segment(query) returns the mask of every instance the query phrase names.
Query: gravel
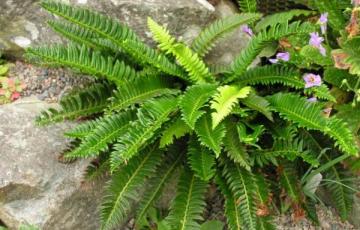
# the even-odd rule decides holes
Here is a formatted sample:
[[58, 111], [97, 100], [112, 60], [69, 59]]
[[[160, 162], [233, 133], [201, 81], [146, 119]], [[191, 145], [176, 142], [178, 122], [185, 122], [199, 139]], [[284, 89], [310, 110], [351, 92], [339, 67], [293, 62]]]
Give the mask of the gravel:
[[21, 94], [23, 97], [28, 96], [35, 95], [40, 100], [48, 102], [58, 102], [62, 95], [74, 88], [82, 88], [93, 80], [89, 77], [83, 76], [78, 75], [67, 70], [62, 68], [48, 68], [39, 66], [35, 66], [21, 61], [16, 61], [10, 69], [8, 77], [12, 77], [17, 78], [23, 82], [26, 86], [26, 87]]

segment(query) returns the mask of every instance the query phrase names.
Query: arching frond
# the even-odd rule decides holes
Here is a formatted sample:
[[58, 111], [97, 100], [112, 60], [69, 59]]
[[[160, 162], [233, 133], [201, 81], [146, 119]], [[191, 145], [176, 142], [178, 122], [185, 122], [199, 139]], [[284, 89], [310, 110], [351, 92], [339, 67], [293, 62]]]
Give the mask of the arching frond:
[[294, 165], [289, 162], [283, 161], [280, 165], [278, 169], [279, 177], [280, 175], [280, 183], [282, 187], [286, 190], [286, 193], [292, 201], [293, 202], [298, 204], [302, 202], [302, 198], [303, 194], [301, 193], [301, 189], [297, 174], [296, 167], [294, 167]]
[[195, 175], [204, 181], [209, 181], [215, 174], [215, 155], [208, 149], [200, 145], [200, 144], [196, 139], [192, 138], [189, 143], [188, 146], [188, 161], [191, 168], [194, 171]]
[[249, 24], [260, 18], [261, 14], [247, 13], [242, 14], [235, 14], [230, 16], [223, 19], [219, 19], [214, 22], [208, 26], [193, 40], [191, 48], [201, 57], [205, 56], [215, 45], [216, 41], [217, 40], [223, 37], [243, 24]]
[[138, 199], [137, 190], [142, 187], [146, 179], [154, 173], [156, 168], [160, 161], [162, 155], [160, 151], [153, 147], [152, 149], [148, 149], [138, 156], [131, 159], [126, 166], [115, 172], [109, 185], [106, 190], [107, 192], [101, 207], [101, 229], [112, 229], [125, 221], [128, 213], [131, 209], [131, 205], [133, 201]]
[[247, 170], [250, 171], [251, 165], [250, 167], [249, 157], [245, 145], [244, 145], [240, 142], [239, 137], [236, 126], [236, 124], [229, 121], [229, 122], [226, 123], [226, 134], [224, 140], [224, 145], [227, 155], [229, 158], [243, 167]]
[[212, 128], [214, 129], [224, 118], [230, 114], [234, 106], [235, 106], [239, 99], [247, 97], [251, 90], [251, 88], [249, 87], [244, 87], [242, 88], [237, 86], [231, 85], [224, 85], [226, 86], [221, 86], [217, 88], [218, 93], [214, 96], [211, 102], [211, 108], [215, 111], [211, 114], [212, 116]]
[[160, 141], [160, 148], [166, 147], [174, 142], [174, 139], [177, 139], [184, 136], [189, 133], [192, 132], [191, 128], [179, 117], [168, 127], [164, 131], [162, 134]]
[[40, 3], [42, 7], [49, 12], [83, 28], [93, 32], [102, 37], [107, 39], [122, 48], [122, 42], [127, 39], [132, 40], [140, 40], [134, 32], [130, 29], [116, 20], [112, 19], [111, 18], [91, 11], [87, 9], [76, 7], [71, 6], [60, 2], [49, 0], [44, 0]]
[[131, 128], [131, 123], [135, 118], [135, 113], [131, 111], [113, 115], [105, 118], [98, 122], [95, 129], [87, 136], [83, 140], [79, 147], [67, 154], [67, 157], [88, 157], [100, 154], [99, 153], [108, 149], [108, 145], [114, 142], [123, 135], [127, 133], [129, 128]]
[[128, 131], [118, 139], [114, 147], [115, 151], [111, 152], [111, 169], [114, 170], [123, 163], [128, 161], [142, 149], [147, 141], [152, 138], [156, 131], [161, 128], [162, 124], [168, 121], [170, 113], [174, 112], [177, 106], [177, 102], [176, 98], [172, 97], [164, 97], [158, 99], [147, 101], [138, 112], [137, 116], [138, 120], [131, 124], [131, 129], [128, 129]]
[[225, 160], [224, 165], [223, 175], [226, 180], [229, 187], [234, 195], [235, 200], [236, 198], [236, 203], [239, 207], [239, 213], [241, 217], [241, 223], [242, 229], [257, 230], [256, 205], [256, 187], [254, 183], [254, 177], [252, 173], [246, 170], [238, 164], [232, 162], [228, 160]]
[[198, 221], [202, 221], [202, 214], [206, 204], [204, 200], [205, 194], [207, 188], [207, 184], [193, 174], [189, 169], [185, 168], [181, 176], [178, 184], [178, 188], [176, 196], [171, 206], [169, 216], [166, 217], [166, 221], [171, 225], [171, 229], [185, 230], [190, 229], [200, 229], [200, 225]]
[[222, 140], [224, 137], [226, 132], [225, 127], [223, 123], [218, 125], [218, 126], [213, 129], [212, 126], [211, 118], [210, 114], [206, 114], [200, 118], [197, 122], [195, 127], [195, 131], [197, 134], [199, 138], [200, 143], [205, 146], [209, 148], [215, 152], [217, 157], [220, 155], [221, 149]]
[[200, 109], [204, 106], [204, 105], [210, 98], [215, 92], [216, 88], [216, 85], [206, 84], [202, 84], [200, 85], [195, 85], [187, 88], [186, 92], [184, 94], [181, 98], [179, 104], [180, 107], [182, 112], [182, 116], [185, 122], [193, 129], [194, 129], [196, 121], [206, 112]]
[[114, 93], [114, 95], [111, 99], [107, 109], [109, 112], [116, 111], [120, 111], [126, 109], [130, 106], [136, 104], [142, 103], [147, 100], [164, 95], [168, 95], [175, 94], [180, 91], [170, 88], [172, 85], [170, 80], [164, 77], [156, 76], [151, 76], [149, 77], [145, 77], [139, 78], [134, 81], [124, 83], [120, 85]]
[[322, 115], [322, 110], [320, 106], [315, 103], [310, 103], [305, 99], [293, 94], [286, 94], [280, 93], [269, 97], [270, 102], [277, 112], [286, 119], [291, 120], [299, 126], [311, 130], [317, 130], [329, 135], [329, 136], [335, 140], [336, 145], [338, 145], [341, 150], [349, 154], [354, 155], [358, 154], [358, 148], [353, 144], [354, 140], [351, 132], [344, 122], [340, 120], [335, 118], [327, 119]]
[[259, 96], [254, 93], [250, 93], [246, 98], [241, 99], [241, 103], [252, 109], [261, 113], [262, 114], [271, 121], [273, 121], [272, 112], [270, 107], [270, 103], [268, 102], [266, 98]]
[[306, 10], [298, 9], [294, 9], [288, 11], [275, 13], [262, 18], [261, 21], [257, 23], [255, 28], [257, 32], [265, 29], [271, 26], [273, 26], [277, 24], [281, 24], [286, 23], [297, 17], [302, 16], [308, 16], [312, 15], [316, 13], [315, 11]]
[[161, 195], [164, 185], [171, 179], [174, 172], [179, 166], [183, 158], [183, 154], [179, 154], [177, 151], [176, 154], [171, 154], [159, 165], [157, 170], [155, 174], [148, 182], [149, 187], [147, 188], [143, 198], [140, 202], [136, 212], [136, 226], [146, 217], [148, 210], [151, 206], [158, 198]]
[[257, 11], [257, 1], [255, 0], [237, 0], [240, 7], [241, 12], [248, 12], [253, 13]]
[[84, 46], [81, 47], [71, 44], [66, 47], [61, 45], [55, 45], [50, 47], [30, 48], [27, 51], [27, 55], [31, 58], [39, 58], [46, 63], [58, 64], [64, 66], [79, 70], [84, 73], [94, 76], [103, 77], [118, 84], [120, 84], [124, 81], [135, 79], [138, 76], [136, 71], [132, 68], [128, 66], [123, 62], [117, 60], [115, 61], [112, 57], [108, 57], [102, 56], [100, 52], [95, 51], [91, 51], [88, 47]]
[[61, 109], [58, 110], [53, 108], [42, 112], [36, 119], [36, 123], [40, 125], [44, 125], [52, 123], [59, 122], [66, 120], [71, 120], [75, 119], [79, 117], [88, 116], [94, 114], [102, 113], [108, 103], [107, 101], [111, 94], [114, 87], [107, 84], [96, 84], [91, 87], [84, 90], [74, 95], [66, 97], [60, 101]]
[[209, 69], [205, 64], [200, 58], [198, 54], [193, 52], [190, 48], [183, 44], [176, 41], [176, 39], [171, 36], [168, 31], [154, 21], [150, 18], [148, 18], [148, 26], [152, 33], [154, 38], [159, 44], [159, 48], [165, 52], [173, 54], [176, 58], [180, 65], [184, 67], [188, 73], [190, 80], [196, 83], [203, 83], [210, 82], [214, 81], [213, 77], [210, 73]]
[[281, 38], [289, 36], [295, 34], [306, 34], [314, 30], [312, 24], [306, 23], [295, 22], [290, 24], [284, 23], [286, 24], [279, 24], [272, 27], [269, 30], [260, 32], [260, 33], [253, 37], [247, 47], [241, 51], [241, 52], [232, 63], [232, 70], [233, 74], [225, 81], [229, 82], [246, 72], [247, 69], [250, 65], [255, 59], [256, 57], [269, 42], [275, 41]]

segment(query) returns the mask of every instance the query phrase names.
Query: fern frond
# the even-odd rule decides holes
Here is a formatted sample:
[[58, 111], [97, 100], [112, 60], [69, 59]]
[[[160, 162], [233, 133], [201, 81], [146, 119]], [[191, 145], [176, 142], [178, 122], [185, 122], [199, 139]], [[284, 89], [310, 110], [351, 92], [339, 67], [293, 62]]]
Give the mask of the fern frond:
[[312, 87], [308, 89], [304, 89], [305, 88], [305, 83], [303, 79], [301, 79], [300, 72], [292, 68], [274, 65], [266, 66], [253, 68], [242, 75], [236, 78], [235, 82], [240, 85], [267, 85], [280, 84], [297, 89], [303, 89], [308, 93], [314, 93], [318, 98], [325, 99], [332, 101], [336, 101], [334, 97], [330, 93], [329, 89], [324, 85], [317, 87]]
[[250, 93], [246, 98], [242, 99], [241, 98], [241, 103], [252, 109], [261, 113], [262, 114], [271, 121], [273, 121], [272, 112], [270, 107], [270, 103], [263, 97], [259, 96], [254, 93]]
[[195, 83], [200, 83], [213, 82], [214, 80], [208, 68], [205, 64], [200, 58], [198, 54], [193, 52], [190, 48], [183, 44], [176, 41], [176, 39], [171, 36], [168, 31], [154, 21], [150, 18], [148, 18], [148, 26], [152, 33], [154, 38], [159, 44], [159, 48], [165, 52], [173, 54], [176, 58], [180, 65], [184, 67], [189, 74], [189, 79]]
[[326, 120], [324, 116], [322, 116], [322, 110], [321, 106], [315, 103], [308, 102], [306, 99], [296, 95], [288, 93], [278, 93], [268, 98], [271, 104], [277, 112], [285, 118], [291, 120], [299, 126], [311, 130], [323, 130], [324, 127], [326, 127]]
[[138, 206], [136, 213], [136, 221], [135, 225], [139, 225], [139, 224], [146, 216], [148, 211], [151, 206], [160, 195], [161, 197], [161, 193], [165, 184], [171, 179], [174, 172], [179, 166], [183, 158], [183, 154], [179, 154], [177, 151], [176, 155], [170, 154], [170, 156], [165, 159], [158, 167], [156, 171], [156, 175], [151, 178], [148, 182], [149, 187], [146, 190], [146, 192], [143, 197]]
[[196, 139], [192, 138], [189, 143], [188, 146], [188, 162], [192, 170], [194, 171], [195, 175], [204, 181], [208, 182], [215, 174], [215, 157], [212, 152], [208, 149], [200, 145]]
[[200, 109], [204, 106], [204, 105], [210, 98], [215, 92], [216, 88], [216, 85], [206, 84], [202, 84], [200, 85], [195, 85], [187, 88], [186, 92], [184, 94], [181, 98], [179, 104], [180, 107], [182, 112], [182, 116], [185, 122], [194, 130], [195, 124], [200, 117], [206, 112]]
[[216, 41], [217, 40], [223, 37], [243, 24], [251, 24], [262, 16], [260, 14], [248, 13], [243, 14], [235, 14], [230, 16], [223, 19], [219, 19], [208, 26], [196, 37], [192, 43], [191, 47], [194, 51], [196, 53], [201, 57], [205, 56], [215, 45]]
[[[258, 210], [257, 213], [257, 225], [258, 229], [265, 230], [275, 230], [276, 228], [273, 224], [273, 219], [270, 215], [269, 205], [270, 201], [270, 195], [269, 186], [265, 178], [262, 174], [258, 173], [257, 172], [254, 176], [255, 185], [256, 189], [257, 205]], [[259, 215], [258, 216], [258, 211], [264, 211], [264, 215]]]
[[317, 130], [329, 135], [333, 139], [334, 139], [337, 146], [343, 151], [351, 155], [358, 155], [358, 148], [352, 143], [355, 143], [351, 132], [347, 126], [344, 122], [340, 120], [335, 118], [327, 119], [322, 115], [322, 111], [320, 106], [315, 103], [310, 103], [305, 99], [293, 94], [286, 94], [280, 93], [269, 97], [270, 102], [277, 112], [286, 119], [291, 120], [299, 126], [311, 130]]
[[170, 88], [172, 85], [170, 81], [164, 77], [156, 76], [149, 77], [145, 77], [139, 78], [134, 81], [124, 83], [118, 87], [110, 101], [107, 109], [109, 112], [116, 111], [120, 111], [126, 109], [130, 106], [136, 104], [142, 103], [147, 100], [164, 95], [170, 95], [178, 93], [179, 91], [175, 89]]
[[222, 178], [221, 175], [217, 175], [215, 178], [216, 183], [218, 186], [225, 199], [224, 209], [226, 218], [227, 219], [227, 223], [229, 230], [241, 230], [243, 225], [242, 223], [243, 221], [243, 217], [241, 216], [240, 207], [236, 199], [231, 191], [227, 185], [225, 179]]
[[135, 118], [135, 112], [130, 111], [104, 118], [104, 119], [97, 123], [96, 127], [82, 142], [79, 147], [75, 149], [66, 155], [66, 157], [89, 157], [97, 155], [101, 152], [108, 150], [108, 145], [116, 141], [118, 138], [127, 133], [129, 128], [131, 128], [131, 123]]
[[113, 87], [107, 84], [96, 84], [91, 87], [74, 95], [67, 97], [60, 101], [61, 109], [57, 110], [53, 108], [42, 112], [36, 119], [36, 123], [39, 125], [44, 125], [52, 123], [59, 122], [66, 120], [71, 120], [75, 119], [79, 117], [88, 116], [94, 114], [102, 113], [108, 104], [107, 100], [111, 97]]
[[249, 87], [243, 87], [224, 85], [226, 86], [221, 86], [217, 88], [218, 93], [212, 98], [211, 104], [211, 108], [216, 111], [211, 114], [212, 118], [212, 128], [214, 129], [224, 118], [230, 114], [233, 108], [238, 101], [239, 99], [247, 97], [251, 90], [251, 88]]
[[60, 2], [56, 2], [51, 0], [42, 0], [41, 5], [44, 9], [53, 14], [62, 18], [71, 23], [78, 25], [78, 26], [93, 32], [102, 37], [110, 41], [120, 47], [122, 47], [122, 42], [127, 39], [130, 40], [136, 40], [140, 41], [136, 34], [129, 28], [117, 21], [106, 16], [90, 11], [91, 10], [71, 6]]
[[197, 134], [199, 138], [200, 143], [214, 151], [217, 158], [220, 154], [221, 150], [222, 139], [224, 138], [226, 131], [225, 127], [223, 123], [218, 125], [217, 127], [213, 129], [212, 126], [211, 118], [210, 114], [206, 114], [200, 118], [197, 122], [195, 126], [195, 131]]
[[84, 177], [84, 179], [89, 181], [93, 181], [101, 179], [105, 176], [108, 170], [110, 165], [109, 156], [108, 154], [101, 154], [97, 159], [93, 160], [87, 168]]
[[161, 128], [162, 124], [168, 121], [170, 114], [175, 111], [177, 104], [176, 98], [172, 97], [164, 97], [158, 99], [147, 101], [138, 112], [137, 116], [138, 120], [131, 124], [131, 129], [128, 129], [128, 131], [118, 139], [114, 147], [115, 151], [111, 152], [111, 169], [113, 170], [123, 163], [128, 161], [142, 149], [147, 141], [152, 138], [156, 131]]
[[202, 214], [206, 204], [204, 200], [207, 187], [207, 184], [193, 174], [189, 169], [185, 168], [179, 180], [177, 193], [175, 198], [171, 206], [169, 216], [167, 216], [165, 220], [169, 223], [172, 229], [182, 230], [193, 229], [200, 229], [200, 224], [197, 222], [203, 220]]
[[63, 36], [71, 41], [76, 43], [80, 45], [84, 45], [93, 49], [98, 50], [111, 51], [115, 52], [119, 49], [109, 41], [104, 39], [99, 38], [99, 36], [95, 33], [86, 29], [84, 29], [76, 25], [60, 21], [50, 20], [52, 21], [48, 21], [48, 24], [51, 29]]
[[238, 3], [240, 7], [241, 12], [246, 12], [253, 13], [257, 11], [257, 1], [255, 0], [238, 0]]
[[301, 190], [297, 174], [296, 167], [292, 164], [288, 162], [283, 161], [279, 167], [278, 171], [280, 178], [280, 182], [281, 186], [285, 189], [287, 194], [291, 199], [294, 203], [299, 203], [302, 201], [302, 197]]
[[148, 149], [138, 156], [133, 158], [122, 168], [114, 173], [111, 181], [106, 190], [107, 194], [104, 199], [101, 209], [101, 229], [113, 229], [124, 221], [128, 213], [131, 209], [131, 205], [132, 201], [137, 200], [138, 189], [142, 187], [146, 179], [155, 172], [157, 166], [161, 159], [162, 153], [153, 147], [152, 149]]
[[186, 74], [182, 68], [176, 64], [171, 62], [168, 58], [145, 44], [144, 43], [132, 40], [124, 40], [123, 45], [124, 49], [133, 56], [141, 63], [150, 65], [161, 71], [170, 75], [179, 77], [185, 80], [189, 80], [186, 78]]
[[64, 135], [68, 137], [75, 138], [83, 139], [84, 138], [90, 134], [92, 133], [92, 132], [96, 127], [105, 117], [101, 117], [101, 118], [94, 120], [89, 120], [82, 123], [78, 125], [74, 128], [69, 131], [67, 131]]
[[294, 18], [301, 16], [305, 16], [306, 17], [312, 15], [313, 15], [317, 12], [314, 11], [298, 9], [294, 9], [288, 11], [275, 13], [262, 18], [260, 22], [257, 23], [255, 27], [256, 31], [260, 31], [265, 29], [271, 26], [273, 26], [277, 24], [281, 24], [286, 23], [290, 21]]
[[[348, 170], [340, 166], [334, 166], [325, 172], [325, 179], [332, 181], [327, 182], [326, 187], [329, 191], [331, 199], [333, 200], [336, 208], [342, 220], [346, 220], [350, 217], [353, 205], [354, 194], [355, 194], [353, 181], [349, 180], [351, 176]], [[332, 160], [327, 157], [328, 161]]]
[[245, 168], [246, 170], [250, 171], [251, 168], [249, 160], [249, 156], [246, 150], [246, 147], [240, 142], [239, 137], [236, 126], [237, 125], [231, 122], [227, 122], [226, 125], [226, 134], [224, 140], [224, 145], [226, 152], [227, 156], [232, 160], [237, 163], [241, 166]]
[[64, 66], [79, 70], [84, 73], [94, 76], [103, 77], [120, 85], [123, 81], [131, 80], [137, 78], [138, 76], [137, 72], [132, 68], [128, 66], [123, 62], [117, 61], [119, 60], [114, 61], [113, 57], [108, 57], [102, 56], [100, 52], [96, 51], [92, 51], [84, 45], [81, 47], [71, 44], [66, 47], [61, 45], [56, 45], [49, 47], [31, 48], [27, 49], [27, 54], [30, 58], [34, 58], [33, 57], [42, 59], [45, 63], [49, 62], [52, 63], [56, 63], [62, 66]]
[[327, 120], [327, 125], [324, 131], [327, 134], [335, 141], [335, 146], [336, 146], [341, 150], [346, 153], [353, 155], [358, 155], [359, 151], [359, 149], [355, 143], [356, 143], [354, 136], [348, 126], [345, 122], [335, 117], [332, 117]]
[[180, 117], [174, 121], [162, 134], [160, 141], [160, 148], [166, 147], [174, 142], [174, 139], [177, 139], [184, 136], [189, 133], [193, 131], [191, 129]]
[[223, 175], [226, 179], [227, 183], [235, 197], [236, 203], [239, 207], [240, 214], [241, 218], [241, 225], [243, 229], [255, 230], [257, 229], [256, 206], [256, 188], [254, 182], [254, 177], [252, 173], [246, 170], [238, 164], [236, 164], [226, 159], [224, 163]]
[[229, 82], [245, 73], [250, 64], [254, 61], [257, 56], [262, 50], [269, 42], [275, 41], [281, 38], [289, 36], [295, 34], [307, 34], [313, 30], [313, 26], [309, 23], [305, 23], [295, 22], [290, 24], [284, 23], [286, 24], [279, 24], [272, 27], [269, 30], [260, 32], [260, 33], [253, 37], [247, 47], [241, 51], [241, 52], [235, 59], [232, 64], [232, 76], [228, 77], [229, 78], [225, 82]]

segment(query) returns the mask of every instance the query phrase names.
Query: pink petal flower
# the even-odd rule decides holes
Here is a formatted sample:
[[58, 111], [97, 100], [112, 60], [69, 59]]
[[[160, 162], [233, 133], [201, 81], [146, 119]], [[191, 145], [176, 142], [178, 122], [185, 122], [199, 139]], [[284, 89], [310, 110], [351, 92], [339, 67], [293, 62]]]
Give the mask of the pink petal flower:
[[319, 36], [320, 35], [316, 32], [312, 32], [314, 33], [310, 33], [310, 37], [309, 44], [310, 45], [318, 49], [323, 56], [326, 56], [326, 50], [323, 46], [322, 43], [324, 40], [324, 38]]
[[305, 88], [310, 88], [315, 86], [319, 86], [323, 83], [322, 82], [320, 75], [317, 75], [310, 73], [303, 75], [303, 78], [305, 82]]
[[286, 62], [290, 60], [290, 54], [287, 52], [280, 52], [276, 55], [277, 59], [278, 59]]
[[10, 98], [12, 101], [13, 101], [19, 98], [20, 97], [20, 93], [18, 92], [13, 92]]
[[278, 59], [269, 59], [270, 62], [274, 64], [278, 63]]

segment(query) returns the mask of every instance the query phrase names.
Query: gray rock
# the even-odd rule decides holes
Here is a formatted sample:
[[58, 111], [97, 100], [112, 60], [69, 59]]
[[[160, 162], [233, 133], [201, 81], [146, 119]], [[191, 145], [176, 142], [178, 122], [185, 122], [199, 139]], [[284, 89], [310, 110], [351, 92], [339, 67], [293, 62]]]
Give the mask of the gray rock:
[[[147, 17], [151, 17], [161, 24], [166, 25], [170, 32], [181, 40], [190, 43], [206, 25], [218, 18], [224, 17], [238, 12], [237, 7], [229, 0], [220, 0], [215, 7], [206, 0], [130, 0], [65, 0], [61, 0], [76, 5], [81, 5], [101, 12], [107, 15], [118, 19], [132, 28], [149, 44], [153, 44], [150, 33], [147, 28]], [[0, 22], [0, 50], [3, 49], [8, 53], [17, 55], [22, 54], [23, 48], [36, 45], [57, 42], [62, 40], [47, 27], [44, 19], [48, 19], [53, 18], [38, 6], [38, 0], [5, 0], [0, 2]], [[228, 64], [241, 49], [247, 44], [249, 37], [238, 29], [232, 36], [220, 42], [208, 58], [209, 63], [224, 64]]]
[[45, 230], [72, 229], [85, 230], [97, 229], [99, 223], [97, 209], [102, 196], [102, 183], [93, 184], [83, 183], [83, 173], [90, 160], [80, 160], [70, 164], [63, 164], [58, 161], [59, 153], [66, 148], [67, 142], [62, 133], [67, 130], [75, 124], [68, 123], [42, 128], [34, 126], [34, 118], [38, 112], [48, 106], [44, 103], [33, 98], [27, 98], [12, 104], [0, 106], [0, 215], [0, 220], [11, 229], [16, 229], [22, 223], [26, 223], [36, 225]]

